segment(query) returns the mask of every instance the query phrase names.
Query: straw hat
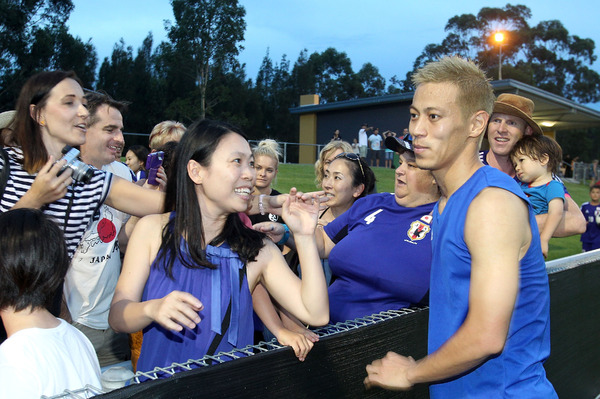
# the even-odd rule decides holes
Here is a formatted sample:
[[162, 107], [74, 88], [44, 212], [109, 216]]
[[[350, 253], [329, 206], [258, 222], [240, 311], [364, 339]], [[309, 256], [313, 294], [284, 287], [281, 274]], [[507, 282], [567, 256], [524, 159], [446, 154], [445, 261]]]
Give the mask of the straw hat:
[[16, 111], [12, 110], [11, 111], [7, 111], [0, 113], [0, 129], [8, 128], [12, 128], [12, 124], [16, 113]]
[[532, 119], [534, 108], [534, 102], [528, 98], [513, 94], [508, 93], [504, 93], [499, 95], [494, 104], [493, 113], [499, 113], [518, 117], [524, 120], [533, 130], [533, 134], [543, 134], [542, 128]]

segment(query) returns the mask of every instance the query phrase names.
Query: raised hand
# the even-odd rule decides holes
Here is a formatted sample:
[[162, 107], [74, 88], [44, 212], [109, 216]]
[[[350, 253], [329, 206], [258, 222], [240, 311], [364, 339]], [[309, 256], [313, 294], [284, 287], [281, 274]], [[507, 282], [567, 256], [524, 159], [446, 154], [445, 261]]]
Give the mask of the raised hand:
[[317, 193], [310, 195], [304, 194], [300, 195], [295, 188], [292, 188], [286, 201], [283, 205], [282, 217], [290, 229], [296, 236], [301, 235], [313, 235], [317, 223], [320, 204], [319, 197]]

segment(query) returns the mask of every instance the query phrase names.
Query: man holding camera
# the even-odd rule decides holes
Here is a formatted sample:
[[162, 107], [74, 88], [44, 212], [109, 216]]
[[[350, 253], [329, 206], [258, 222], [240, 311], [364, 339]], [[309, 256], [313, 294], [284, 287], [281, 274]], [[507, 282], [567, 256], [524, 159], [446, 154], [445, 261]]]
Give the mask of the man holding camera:
[[[63, 316], [71, 316], [73, 325], [84, 333], [92, 343], [99, 359], [101, 367], [130, 359], [128, 335], [115, 333], [108, 324], [108, 315], [112, 298], [121, 269], [120, 245], [126, 245], [126, 236], [123, 228], [130, 216], [103, 203], [96, 212], [92, 222], [88, 227], [72, 259], [64, 284], [64, 298], [68, 309], [68, 313], [63, 310]], [[124, 145], [122, 112], [126, 107], [125, 103], [116, 101], [106, 94], [88, 93], [86, 96], [89, 114], [86, 141], [81, 147], [81, 158], [85, 163], [102, 170], [106, 171], [132, 182], [131, 170], [124, 164], [115, 160], [116, 154]]]

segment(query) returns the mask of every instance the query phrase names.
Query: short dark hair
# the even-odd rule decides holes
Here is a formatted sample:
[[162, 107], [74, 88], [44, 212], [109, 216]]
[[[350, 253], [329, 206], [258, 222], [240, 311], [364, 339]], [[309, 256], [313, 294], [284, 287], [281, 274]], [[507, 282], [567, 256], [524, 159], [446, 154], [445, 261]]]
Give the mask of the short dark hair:
[[96, 114], [99, 108], [103, 105], [117, 109], [120, 113], [124, 113], [127, 109], [130, 103], [125, 101], [119, 101], [115, 100], [109, 95], [105, 92], [101, 90], [97, 91], [87, 91], [84, 96], [87, 101], [87, 107], [89, 114], [88, 122], [88, 126], [92, 126], [97, 123], [99, 119]]
[[22, 208], [9, 211], [0, 215], [0, 310], [12, 306], [17, 312], [26, 309], [49, 308], [57, 288], [62, 284], [70, 263], [66, 245], [62, 232], [58, 225], [39, 210], [35, 209]]
[[598, 184], [594, 184], [596, 185], [592, 185], [589, 190], [590, 194], [592, 190], [596, 189], [600, 189], [600, 185]]
[[532, 159], [539, 161], [546, 155], [548, 156], [547, 170], [553, 173], [557, 173], [561, 162], [562, 162], [562, 149], [556, 141], [549, 137], [542, 135], [528, 135], [521, 138], [512, 149], [509, 155], [511, 160], [520, 154], [526, 155]]

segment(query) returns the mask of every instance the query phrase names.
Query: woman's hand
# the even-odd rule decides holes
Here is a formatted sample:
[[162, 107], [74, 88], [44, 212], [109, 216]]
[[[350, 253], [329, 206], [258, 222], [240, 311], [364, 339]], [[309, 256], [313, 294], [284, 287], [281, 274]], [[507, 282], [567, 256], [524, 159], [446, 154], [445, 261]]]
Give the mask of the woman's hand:
[[320, 204], [318, 193], [312, 193], [312, 195], [302, 194], [297, 192], [296, 188], [292, 188], [286, 201], [283, 205], [282, 217], [295, 236], [302, 235], [314, 235], [314, 230], [317, 223]]
[[160, 299], [148, 301], [148, 314], [150, 318], [165, 328], [177, 332], [182, 331], [184, 326], [190, 329], [194, 329], [199, 322], [200, 324], [201, 319], [198, 314], [204, 307], [200, 301], [192, 295], [186, 292], [178, 291], [173, 291], [166, 296]]
[[252, 226], [254, 230], [264, 233], [275, 243], [278, 243], [283, 237], [285, 233], [285, 229], [283, 225], [284, 224], [272, 222], [260, 222]]
[[41, 168], [28, 191], [18, 202], [14, 208], [21, 208], [26, 207], [39, 209], [46, 204], [51, 203], [65, 196], [67, 192], [67, 188], [74, 181], [71, 177], [72, 171], [69, 167], [58, 176], [59, 171], [66, 165], [66, 160], [61, 160], [54, 163], [54, 157], [50, 156], [46, 164]]
[[287, 346], [291, 346], [295, 354], [300, 361], [304, 361], [308, 353], [313, 347], [315, 341], [312, 341], [305, 336], [304, 334], [291, 331], [285, 328], [281, 328], [278, 333], [276, 337], [278, 341], [281, 345]]
[[163, 166], [161, 165], [157, 171], [156, 180], [159, 184], [158, 185], [160, 191], [162, 192], [166, 192], [167, 181], [167, 177], [166, 172]]

